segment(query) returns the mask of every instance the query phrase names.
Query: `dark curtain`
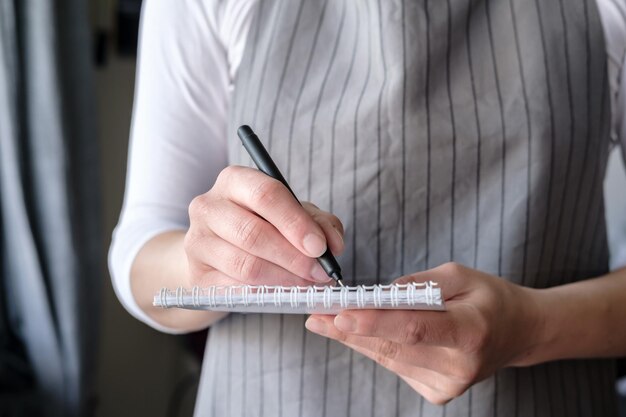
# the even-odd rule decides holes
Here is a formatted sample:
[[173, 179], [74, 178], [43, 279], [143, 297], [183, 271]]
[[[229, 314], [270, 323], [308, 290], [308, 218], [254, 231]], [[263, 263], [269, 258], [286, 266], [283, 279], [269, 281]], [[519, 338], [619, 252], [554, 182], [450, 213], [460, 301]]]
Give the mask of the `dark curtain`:
[[102, 272], [97, 141], [94, 126], [95, 111], [87, 0], [0, 0], [0, 382], [0, 416], [75, 416], [92, 414], [94, 402], [94, 374], [99, 318], [99, 291]]
[[122, 55], [135, 55], [137, 50], [138, 40], [139, 21], [142, 2], [142, 0], [119, 0], [117, 8], [117, 16], [116, 20], [117, 32], [116, 36], [117, 40], [117, 46], [118, 52]]

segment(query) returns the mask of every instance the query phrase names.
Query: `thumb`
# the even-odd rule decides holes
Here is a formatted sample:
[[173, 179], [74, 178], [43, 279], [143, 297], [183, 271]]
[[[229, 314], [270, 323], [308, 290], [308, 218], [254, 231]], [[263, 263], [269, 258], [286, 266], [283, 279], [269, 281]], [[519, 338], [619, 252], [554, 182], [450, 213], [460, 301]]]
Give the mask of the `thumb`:
[[442, 291], [442, 295], [445, 301], [455, 298], [459, 298], [470, 291], [473, 287], [474, 282], [470, 269], [453, 262], [449, 262], [429, 270], [418, 272], [398, 278], [393, 282], [399, 284], [404, 284], [413, 282], [420, 283], [432, 281], [438, 284]]

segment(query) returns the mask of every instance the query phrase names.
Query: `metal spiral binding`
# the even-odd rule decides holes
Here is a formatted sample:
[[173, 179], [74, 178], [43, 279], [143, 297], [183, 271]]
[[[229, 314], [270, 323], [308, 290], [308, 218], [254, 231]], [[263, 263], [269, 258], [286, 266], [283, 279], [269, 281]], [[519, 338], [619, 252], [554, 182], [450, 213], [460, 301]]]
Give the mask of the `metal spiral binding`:
[[293, 287], [263, 285], [259, 286], [213, 286], [202, 288], [195, 286], [188, 290], [180, 286], [171, 292], [166, 288], [161, 288], [154, 298], [154, 305], [166, 308], [172, 307], [229, 311], [288, 312], [292, 311], [300, 313], [309, 311], [334, 312], [346, 309], [380, 308], [385, 309], [427, 309], [444, 310], [441, 290], [435, 282], [429, 281], [421, 283], [391, 284], [387, 285], [365, 285], [342, 287], [320, 286], [291, 286]]

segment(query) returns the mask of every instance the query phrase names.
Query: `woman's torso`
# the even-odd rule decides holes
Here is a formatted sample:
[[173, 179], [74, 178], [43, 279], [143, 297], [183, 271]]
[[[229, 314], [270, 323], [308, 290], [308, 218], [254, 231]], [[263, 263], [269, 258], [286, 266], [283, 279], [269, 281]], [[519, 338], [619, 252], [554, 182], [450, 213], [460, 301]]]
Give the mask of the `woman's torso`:
[[[360, 2], [260, 1], [236, 80], [231, 113], [230, 163], [250, 164], [234, 133], [239, 124], [249, 124], [257, 131], [298, 196], [338, 215], [346, 227], [346, 252], [339, 260], [349, 283], [387, 283], [401, 275], [427, 269], [452, 260], [528, 286], [547, 287], [603, 274], [607, 268], [607, 251], [603, 217], [602, 180], [609, 146], [610, 112], [604, 43], [595, 1], [585, 0], [564, 4], [558, 1], [366, 1]], [[614, 413], [612, 361], [566, 361], [521, 369], [504, 369], [444, 407], [431, 406], [394, 375], [339, 344], [305, 332], [303, 316], [273, 315], [232, 315], [211, 328], [196, 413], [200, 415], [284, 416], [393, 415], [609, 415]]]

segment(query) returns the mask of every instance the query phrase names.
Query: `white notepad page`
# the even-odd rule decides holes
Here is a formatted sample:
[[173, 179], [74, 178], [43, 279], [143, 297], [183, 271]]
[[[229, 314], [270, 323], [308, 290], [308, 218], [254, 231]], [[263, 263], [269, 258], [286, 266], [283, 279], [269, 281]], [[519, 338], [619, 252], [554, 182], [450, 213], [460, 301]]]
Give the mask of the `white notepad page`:
[[366, 285], [340, 287], [324, 286], [292, 287], [278, 286], [213, 286], [201, 288], [196, 286], [190, 289], [180, 287], [175, 290], [161, 289], [154, 297], [154, 306], [166, 308], [174, 307], [188, 309], [254, 313], [308, 314], [316, 313], [327, 314], [336, 314], [343, 310], [354, 309], [394, 309], [417, 310], [446, 310], [440, 288], [436, 282], [430, 282], [364, 286]]

